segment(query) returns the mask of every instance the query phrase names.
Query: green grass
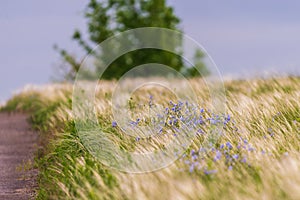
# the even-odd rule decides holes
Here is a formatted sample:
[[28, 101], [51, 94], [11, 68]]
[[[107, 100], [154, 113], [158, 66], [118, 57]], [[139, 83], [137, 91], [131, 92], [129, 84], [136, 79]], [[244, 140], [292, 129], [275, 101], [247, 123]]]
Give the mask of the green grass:
[[[300, 78], [291, 77], [264, 80], [234, 81], [225, 82], [227, 101], [227, 112], [232, 118], [229, 124], [224, 128], [222, 137], [217, 140], [215, 148], [220, 149], [222, 144], [231, 143], [233, 148], [228, 152], [228, 156], [239, 155], [239, 159], [229, 162], [224, 156], [218, 161], [213, 161], [217, 153], [209, 152], [203, 159], [203, 165], [209, 170], [217, 170], [216, 173], [206, 174], [201, 170], [188, 171], [190, 166], [185, 164], [187, 160], [191, 161], [191, 151], [199, 149], [203, 140], [202, 135], [196, 138], [186, 152], [186, 157], [178, 160], [170, 166], [159, 171], [143, 174], [131, 174], [123, 173], [105, 166], [96, 160], [85, 147], [79, 137], [72, 114], [72, 87], [68, 85], [55, 85], [37, 89], [27, 90], [13, 97], [1, 110], [6, 112], [19, 111], [31, 113], [31, 120], [32, 126], [41, 132], [41, 138], [43, 149], [38, 155], [36, 164], [39, 169], [39, 187], [37, 199], [200, 199], [300, 199], [300, 193], [298, 189], [300, 184], [300, 89]], [[97, 92], [96, 110], [101, 129], [109, 133], [112, 140], [121, 148], [131, 150], [138, 150], [142, 147], [158, 149], [157, 141], [150, 140], [137, 142], [124, 134], [118, 127], [113, 129], [110, 105], [110, 98], [112, 94], [111, 86], [115, 82], [104, 82], [104, 90]], [[148, 98], [147, 94], [162, 94], [155, 90], [142, 90], [131, 99], [129, 108], [139, 114], [139, 103], [147, 104]], [[202, 107], [209, 108], [209, 95], [199, 80], [191, 80], [192, 84], [198, 88], [196, 92], [198, 97], [203, 103]], [[163, 95], [158, 95], [157, 101], [167, 104], [172, 97], [167, 92]], [[241, 138], [246, 139], [248, 143], [255, 150], [251, 151], [238, 147], [241, 143]], [[165, 126], [164, 130], [166, 137], [171, 127]], [[244, 157], [248, 158], [246, 163], [240, 161]], [[210, 113], [204, 112], [205, 117], [211, 117]], [[203, 132], [209, 132], [208, 127], [204, 127]], [[142, 122], [147, 124], [147, 118]], [[233, 169], [229, 170], [230, 165]]]

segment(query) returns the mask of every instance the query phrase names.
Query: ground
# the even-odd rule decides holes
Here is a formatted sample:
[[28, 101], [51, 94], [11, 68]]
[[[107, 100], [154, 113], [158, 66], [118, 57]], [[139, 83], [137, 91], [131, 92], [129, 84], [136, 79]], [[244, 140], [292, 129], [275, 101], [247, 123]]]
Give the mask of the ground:
[[30, 126], [27, 121], [28, 116], [25, 114], [14, 114], [0, 113], [0, 183], [0, 199], [20, 200], [25, 199], [31, 199], [34, 195], [34, 191], [36, 187], [36, 182], [37, 170], [32, 167], [34, 162], [34, 152], [36, 151], [38, 135], [37, 133], [31, 130]]

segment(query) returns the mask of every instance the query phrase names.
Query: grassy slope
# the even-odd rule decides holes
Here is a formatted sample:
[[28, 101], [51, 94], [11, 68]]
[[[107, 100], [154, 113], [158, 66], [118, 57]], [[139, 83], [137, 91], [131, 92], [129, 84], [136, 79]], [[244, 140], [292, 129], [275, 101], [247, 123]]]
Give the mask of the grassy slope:
[[[198, 151], [200, 147], [199, 143], [201, 139], [197, 137], [187, 152], [185, 158], [179, 160], [168, 168], [152, 173], [136, 175], [132, 174], [126, 174], [110, 169], [95, 161], [79, 140], [71, 113], [71, 96], [72, 88], [68, 85], [55, 85], [29, 89], [12, 98], [2, 110], [11, 111], [17, 110], [31, 112], [33, 126], [41, 131], [45, 147], [37, 160], [37, 165], [40, 170], [38, 199], [262, 199], [300, 199], [300, 192], [298, 188], [300, 184], [300, 139], [300, 78], [280, 78], [269, 80], [233, 81], [225, 82], [227, 98], [227, 111], [231, 118], [224, 128], [223, 134], [212, 151], [200, 159], [194, 152]], [[110, 83], [104, 83], [104, 90], [98, 92], [97, 110], [99, 121], [103, 129], [112, 133], [121, 146], [129, 143], [117, 140], [123, 138], [120, 130], [111, 126], [111, 120], [109, 102], [111, 94]], [[207, 111], [210, 105], [205, 103], [208, 98], [208, 92], [200, 89], [204, 85], [195, 79], [192, 84], [199, 88], [197, 94], [205, 109], [204, 115], [208, 118], [210, 114]], [[171, 96], [167, 94], [159, 97], [158, 101], [170, 101]], [[143, 90], [136, 98], [142, 101], [148, 92]], [[193, 168], [195, 163], [199, 158], [203, 167], [198, 169]], [[208, 131], [204, 127], [204, 132]]]

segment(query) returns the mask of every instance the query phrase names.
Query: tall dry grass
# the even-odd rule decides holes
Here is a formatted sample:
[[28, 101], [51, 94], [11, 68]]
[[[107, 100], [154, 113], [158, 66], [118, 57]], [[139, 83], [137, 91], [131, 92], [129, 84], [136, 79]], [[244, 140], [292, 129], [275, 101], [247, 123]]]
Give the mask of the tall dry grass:
[[[300, 103], [300, 79], [295, 77], [258, 80], [234, 80], [225, 82], [226, 94], [226, 115], [230, 114], [230, 121], [226, 125], [221, 136], [209, 152], [205, 156], [193, 158], [193, 151], [198, 151], [201, 147], [201, 138], [197, 136], [183, 157], [168, 167], [158, 171], [142, 174], [130, 174], [111, 169], [96, 161], [94, 157], [88, 152], [78, 137], [72, 114], [71, 99], [72, 89], [71, 85], [51, 85], [38, 88], [28, 88], [10, 100], [3, 110], [26, 110], [32, 112], [32, 121], [34, 126], [42, 131], [44, 135], [53, 134], [41, 159], [37, 163], [40, 170], [40, 182], [39, 199], [187, 199], [300, 199]], [[115, 82], [103, 82], [101, 87], [97, 92], [95, 105], [98, 119], [102, 129], [112, 133], [112, 138], [120, 145], [127, 145], [133, 141], [117, 128], [112, 127], [111, 102]], [[195, 79], [190, 82], [196, 90], [199, 106], [205, 108], [205, 114], [208, 119], [212, 113], [206, 112], [211, 107], [209, 93], [203, 80]], [[167, 104], [173, 97], [171, 93], [166, 92], [162, 94], [160, 90], [145, 88], [135, 93], [134, 101], [145, 103], [149, 100], [148, 94], [158, 94], [155, 101]], [[203, 168], [191, 168], [196, 159]], [[216, 151], [221, 152], [221, 157], [216, 160]], [[157, 149], [156, 142], [144, 145], [144, 147], [154, 145]], [[184, 91], [179, 82], [173, 84]], [[128, 147], [130, 150], [137, 148], [139, 144]]]

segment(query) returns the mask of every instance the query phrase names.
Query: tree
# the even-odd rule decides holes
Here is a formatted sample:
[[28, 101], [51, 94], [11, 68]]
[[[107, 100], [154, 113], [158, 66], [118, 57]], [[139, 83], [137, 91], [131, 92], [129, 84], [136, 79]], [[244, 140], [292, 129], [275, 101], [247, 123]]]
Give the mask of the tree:
[[[103, 0], [105, 1], [90, 0], [90, 1], [85, 11], [85, 15], [87, 22], [89, 38], [88, 42], [84, 40], [80, 31], [76, 30], [73, 35], [73, 39], [77, 41], [80, 46], [88, 53], [92, 53], [92, 47], [102, 42], [111, 36], [117, 33], [136, 28], [145, 27], [160, 27], [175, 30], [179, 30], [178, 26], [180, 22], [179, 18], [175, 15], [172, 7], [166, 5], [166, 0]], [[172, 53], [155, 49], [143, 49], [130, 52], [120, 57], [114, 61], [104, 73], [101, 77], [106, 79], [119, 78], [133, 67], [148, 63], [160, 63], [171, 67], [178, 71], [182, 71], [184, 67], [180, 52], [176, 55]], [[80, 64], [78, 61], [65, 50], [59, 49], [61, 55], [66, 63], [70, 66], [69, 68], [70, 72], [66, 74], [66, 79], [74, 79], [75, 75], [79, 68]], [[103, 50], [103, 55], [94, 70], [99, 70], [101, 67], [101, 59], [105, 59], [105, 53], [109, 53], [109, 50]], [[182, 45], [180, 40], [180, 42], [174, 46], [174, 50]], [[93, 77], [88, 75], [86, 76]]]
[[200, 49], [196, 49], [195, 53], [194, 54], [193, 61], [195, 65], [195, 67], [193, 67], [187, 68], [187, 67], [183, 70], [183, 74], [190, 77], [194, 77], [199, 76], [203, 77], [204, 76], [208, 76], [210, 73], [209, 69], [207, 67], [203, 61], [205, 55]]

